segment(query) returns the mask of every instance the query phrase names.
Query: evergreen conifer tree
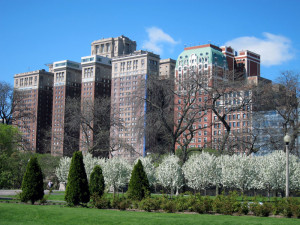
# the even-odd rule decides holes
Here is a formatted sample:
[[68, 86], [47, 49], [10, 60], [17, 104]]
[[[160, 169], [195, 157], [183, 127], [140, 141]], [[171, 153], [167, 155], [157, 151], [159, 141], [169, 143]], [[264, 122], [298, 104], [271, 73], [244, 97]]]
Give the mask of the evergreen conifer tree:
[[22, 193], [20, 195], [21, 201], [24, 202], [30, 201], [33, 205], [35, 201], [40, 200], [43, 198], [44, 194], [43, 180], [43, 176], [41, 168], [36, 157], [34, 155], [30, 160], [26, 168], [26, 171], [23, 178], [21, 189], [22, 189]]
[[90, 198], [89, 188], [88, 183], [87, 177], [84, 166], [82, 152], [76, 151], [73, 155], [71, 162], [68, 178], [65, 197], [65, 201], [69, 204], [78, 205], [81, 203], [85, 203], [89, 202]]
[[97, 195], [95, 196], [101, 197], [103, 195], [105, 186], [104, 180], [104, 176], [103, 176], [101, 167], [98, 165], [97, 164], [94, 168], [94, 169], [90, 176], [90, 190], [91, 196]]
[[140, 160], [139, 159], [136, 165], [135, 165], [133, 169], [128, 187], [128, 189], [127, 194], [128, 192], [128, 197], [134, 200], [141, 200], [144, 198], [150, 197], [150, 187], [147, 175], [144, 170], [143, 166]]

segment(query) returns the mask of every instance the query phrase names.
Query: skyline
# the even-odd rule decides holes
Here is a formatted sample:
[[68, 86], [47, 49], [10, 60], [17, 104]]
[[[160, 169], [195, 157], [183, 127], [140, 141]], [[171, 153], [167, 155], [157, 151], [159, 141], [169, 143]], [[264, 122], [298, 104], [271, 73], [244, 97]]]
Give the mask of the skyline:
[[48, 69], [44, 64], [67, 59], [80, 62], [81, 57], [90, 55], [90, 45], [95, 40], [124, 35], [137, 42], [137, 50], [148, 50], [160, 55], [162, 59], [169, 58], [176, 59], [186, 46], [200, 45], [210, 43], [220, 46], [231, 45], [236, 51], [244, 49], [260, 53], [262, 59], [261, 76], [273, 80], [284, 70], [292, 70], [299, 72], [300, 59], [299, 54], [300, 44], [299, 37], [300, 31], [296, 29], [300, 24], [300, 17], [297, 13], [300, 2], [291, 0], [288, 4], [283, 5], [281, 1], [254, 1], [242, 4], [238, 1], [216, 1], [212, 4], [202, 1], [188, 1], [184, 3], [180, 1], [116, 1], [112, 3], [100, 1], [28, 1], [15, 1], [11, 2], [0, 0], [0, 27], [2, 35], [0, 35], [0, 44], [1, 80], [13, 84], [13, 78], [15, 74], [41, 69]]

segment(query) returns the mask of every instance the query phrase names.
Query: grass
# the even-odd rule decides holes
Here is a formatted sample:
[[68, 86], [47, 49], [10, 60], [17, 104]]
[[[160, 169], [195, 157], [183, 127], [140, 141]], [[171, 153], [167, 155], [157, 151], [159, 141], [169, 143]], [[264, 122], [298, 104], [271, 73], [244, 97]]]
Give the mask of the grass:
[[40, 224], [49, 225], [58, 224], [62, 225], [67, 224], [77, 225], [86, 224], [143, 224], [156, 224], [182, 224], [219, 225], [269, 225], [273, 224], [280, 225], [286, 224], [293, 225], [299, 225], [299, 219], [275, 218], [256, 217], [248, 216], [235, 216], [213, 215], [187, 214], [178, 214], [156, 213], [122, 211], [112, 210], [104, 210], [84, 208], [72, 208], [59, 206], [15, 204], [11, 203], [0, 203], [0, 225], [12, 225], [16, 224], [29, 225], [36, 225]]

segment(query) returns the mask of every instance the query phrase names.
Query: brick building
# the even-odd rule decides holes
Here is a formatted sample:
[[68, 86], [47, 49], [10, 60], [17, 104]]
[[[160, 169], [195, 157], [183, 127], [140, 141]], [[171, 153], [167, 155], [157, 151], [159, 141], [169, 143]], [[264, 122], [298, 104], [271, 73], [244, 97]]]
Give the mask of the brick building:
[[79, 149], [79, 123], [71, 129], [70, 126], [67, 126], [66, 121], [70, 121], [69, 114], [65, 113], [69, 106], [68, 98], [76, 98], [79, 100], [81, 93], [81, 64], [79, 63], [67, 60], [55, 62], [53, 64], [54, 81], [53, 96], [52, 130], [51, 151], [52, 155], [68, 156], [72, 156], [73, 152], [78, 151]]
[[114, 154], [133, 160], [138, 157], [146, 154], [147, 139], [145, 133], [147, 125], [146, 121], [147, 105], [143, 99], [147, 98], [147, 90], [144, 89], [148, 78], [152, 76], [159, 76], [159, 56], [150, 52], [139, 50], [127, 55], [116, 57], [112, 59], [112, 86], [111, 90], [112, 108], [112, 117], [119, 117], [123, 123], [123, 127], [111, 127], [110, 137], [111, 135], [111, 141], [116, 141], [119, 146], [124, 146], [117, 150]]
[[34, 71], [17, 74], [14, 77], [14, 102], [15, 106], [13, 114], [13, 124], [17, 126], [22, 133], [23, 138], [22, 147], [25, 150], [30, 150], [39, 153], [50, 153], [50, 149], [43, 143], [47, 143], [47, 133], [51, 127], [52, 106], [53, 88], [53, 73], [47, 72], [43, 69]]
[[[102, 116], [102, 112], [96, 107], [106, 108], [106, 103], [102, 101], [110, 101], [111, 89], [111, 60], [112, 59], [97, 55], [93, 55], [89, 56], [83, 57], [81, 59], [82, 72], [81, 103], [81, 112], [83, 117], [83, 123], [80, 127], [80, 149], [84, 154], [91, 150], [95, 148], [100, 148], [109, 145], [109, 132], [106, 133], [106, 129], [109, 131], [109, 122], [108, 120], [105, 126], [104, 123], [101, 123], [101, 118], [97, 118]], [[109, 110], [107, 113], [107, 117], [104, 117], [109, 119]], [[95, 122], [100, 124], [94, 124]], [[101, 141], [101, 143], [97, 142]], [[108, 142], [105, 144], [103, 143]]]
[[[204, 109], [206, 105], [210, 104], [210, 100], [209, 95], [205, 89], [212, 86], [217, 82], [226, 79], [226, 71], [228, 71], [228, 66], [226, 58], [222, 53], [222, 50], [218, 47], [210, 44], [185, 48], [183, 52], [178, 57], [175, 72], [175, 89], [176, 93], [174, 101], [174, 122], [176, 127], [185, 125], [184, 121], [180, 121], [187, 108], [190, 107], [189, 111], [194, 121], [189, 130], [194, 134], [192, 138], [190, 134], [185, 137], [185, 132], [181, 138], [182, 143], [188, 138], [191, 137], [191, 142], [189, 147], [209, 147], [212, 140], [212, 113], [210, 109]], [[194, 85], [185, 82], [193, 82], [194, 77], [193, 74], [201, 74], [201, 80], [197, 81], [202, 83], [194, 87], [194, 89], [190, 89], [188, 88]], [[176, 149], [181, 146], [177, 143], [175, 147]], [[187, 97], [191, 103], [185, 102]]]
[[[175, 74], [175, 89], [180, 95], [175, 95], [175, 106], [174, 115], [175, 127], [180, 121], [181, 116], [190, 104], [194, 104], [190, 113], [194, 116], [194, 121], [190, 128], [185, 131], [180, 140], [183, 144], [190, 136], [189, 148], [196, 147], [202, 148], [210, 147], [216, 149], [223, 148], [222, 144], [226, 137], [226, 128], [218, 116], [224, 117], [230, 129], [230, 133], [224, 148], [247, 149], [251, 141], [253, 104], [252, 99], [253, 98], [252, 87], [257, 86], [260, 81], [265, 81], [266, 79], [260, 78], [260, 56], [250, 51], [240, 51], [238, 55], [233, 48], [225, 46], [219, 47], [209, 44], [185, 48], [179, 56], [177, 60]], [[194, 83], [200, 83], [199, 90], [188, 97], [191, 103], [187, 104], [184, 98], [188, 98], [186, 94], [192, 90], [182, 86], [187, 79], [194, 79], [193, 73], [199, 78]], [[228, 81], [234, 82], [237, 86], [233, 88], [217, 89], [221, 84]], [[176, 144], [176, 148], [180, 148], [180, 144]], [[197, 113], [197, 117], [191, 112]], [[238, 86], [239, 81], [242, 86]], [[183, 122], [181, 126], [186, 125]], [[239, 143], [245, 143], [244, 145]]]

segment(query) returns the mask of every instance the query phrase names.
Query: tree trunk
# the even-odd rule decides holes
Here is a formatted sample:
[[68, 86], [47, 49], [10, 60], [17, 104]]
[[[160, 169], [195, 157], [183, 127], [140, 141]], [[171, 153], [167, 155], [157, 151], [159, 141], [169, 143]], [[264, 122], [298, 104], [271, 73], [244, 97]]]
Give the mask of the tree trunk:
[[115, 186], [113, 186], [113, 199], [115, 199]]

